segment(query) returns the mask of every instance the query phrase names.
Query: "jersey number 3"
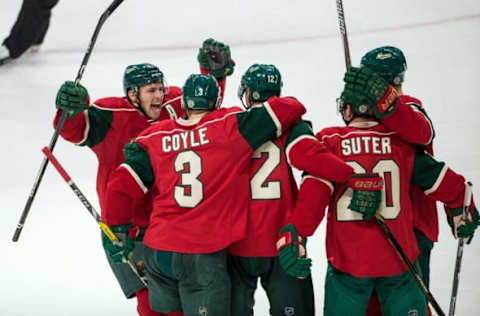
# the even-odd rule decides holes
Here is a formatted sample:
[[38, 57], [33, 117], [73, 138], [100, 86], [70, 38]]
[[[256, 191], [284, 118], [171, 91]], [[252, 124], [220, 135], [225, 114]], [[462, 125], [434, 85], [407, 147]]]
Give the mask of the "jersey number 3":
[[176, 172], [181, 174], [181, 178], [180, 185], [175, 186], [174, 193], [174, 198], [177, 204], [181, 207], [188, 208], [192, 208], [198, 205], [203, 199], [203, 183], [198, 178], [202, 173], [202, 161], [200, 156], [192, 150], [188, 151], [180, 152], [177, 156], [174, 163], [175, 171]]

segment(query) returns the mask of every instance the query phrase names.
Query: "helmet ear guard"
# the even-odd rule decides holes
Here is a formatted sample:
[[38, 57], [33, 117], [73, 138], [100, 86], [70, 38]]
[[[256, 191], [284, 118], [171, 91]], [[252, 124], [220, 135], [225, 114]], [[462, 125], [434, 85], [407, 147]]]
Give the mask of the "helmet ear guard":
[[353, 113], [357, 117], [370, 117], [374, 116], [373, 109], [375, 105], [367, 101], [362, 95], [353, 93], [344, 90], [339, 98], [337, 98], [337, 109], [339, 113], [343, 114], [346, 108], [347, 104], [351, 105]]
[[216, 109], [221, 105], [220, 89], [216, 79], [211, 75], [192, 74], [187, 79], [183, 87], [182, 102], [182, 108], [185, 110], [207, 110], [211, 111]]
[[405, 57], [401, 50], [392, 46], [383, 46], [374, 49], [366, 53], [361, 60], [361, 67], [366, 67], [378, 74], [390, 84], [396, 86], [401, 85], [404, 80], [404, 76], [407, 69], [407, 65]]
[[280, 96], [283, 84], [280, 72], [274, 65], [260, 64], [254, 64], [250, 66], [242, 77], [240, 85], [237, 94], [243, 105], [246, 107], [244, 103], [244, 96], [247, 90], [249, 91], [249, 99], [248, 101], [253, 103], [266, 101], [269, 98], [273, 96]]

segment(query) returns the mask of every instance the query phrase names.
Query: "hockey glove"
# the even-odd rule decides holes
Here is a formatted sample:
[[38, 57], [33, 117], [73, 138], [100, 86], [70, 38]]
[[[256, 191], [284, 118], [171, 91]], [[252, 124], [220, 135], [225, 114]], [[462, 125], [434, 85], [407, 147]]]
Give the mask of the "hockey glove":
[[202, 68], [210, 71], [212, 75], [216, 78], [222, 78], [233, 74], [235, 63], [231, 58], [230, 50], [229, 46], [221, 42], [219, 42], [211, 38], [209, 38], [203, 42], [203, 44], [198, 53], [197, 58]]
[[88, 95], [86, 88], [81, 85], [75, 86], [74, 81], [65, 81], [60, 88], [57, 93], [56, 98], [56, 107], [66, 111], [69, 118], [76, 116], [79, 113], [87, 109]]
[[380, 206], [381, 200], [381, 194], [383, 186], [383, 180], [378, 173], [355, 174], [350, 177], [348, 184], [353, 190], [351, 201], [348, 208], [359, 213], [363, 214], [363, 219], [367, 221], [372, 218]]
[[467, 239], [467, 244], [470, 244], [473, 238], [475, 231], [480, 224], [480, 216], [475, 206], [473, 206], [472, 214], [469, 214], [469, 218], [465, 222], [462, 218], [463, 208], [457, 208], [453, 209], [446, 207], [447, 211], [451, 216], [447, 216], [447, 220], [452, 230], [453, 235], [457, 238], [462, 238]]
[[279, 250], [279, 261], [282, 268], [288, 275], [301, 279], [307, 278], [311, 271], [311, 259], [306, 257], [306, 239], [299, 236], [294, 225], [292, 224], [286, 224], [279, 232], [279, 238], [277, 242], [277, 250]]
[[387, 81], [369, 69], [364, 67], [360, 68], [352, 67], [345, 73], [344, 79], [345, 83], [345, 90], [361, 94], [371, 102], [369, 103], [376, 104], [374, 111], [375, 116], [379, 119], [382, 119], [386, 117], [394, 111], [398, 104], [398, 94], [393, 86], [389, 85]]
[[119, 263], [124, 262], [130, 259], [135, 245], [135, 239], [139, 232], [139, 227], [128, 224], [126, 225], [119, 225], [110, 227], [117, 237], [121, 243], [121, 245], [114, 244], [105, 234], [102, 234], [102, 241], [103, 245], [108, 257], [114, 262]]

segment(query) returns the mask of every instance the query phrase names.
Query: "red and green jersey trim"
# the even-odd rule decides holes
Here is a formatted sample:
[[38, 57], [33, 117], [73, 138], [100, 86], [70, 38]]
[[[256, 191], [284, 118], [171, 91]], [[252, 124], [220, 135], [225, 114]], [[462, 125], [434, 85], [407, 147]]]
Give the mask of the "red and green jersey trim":
[[153, 184], [155, 180], [153, 171], [149, 155], [147, 151], [137, 143], [133, 141], [130, 143], [125, 145], [123, 152], [125, 157], [125, 161], [122, 165], [130, 172], [145, 193]]
[[246, 111], [242, 112], [236, 114], [237, 118], [238, 129], [240, 133], [250, 146], [255, 149], [259, 147], [268, 140], [281, 136], [282, 130], [281, 124], [274, 112], [271, 108], [269, 103], [265, 101], [265, 103], [252, 107]]

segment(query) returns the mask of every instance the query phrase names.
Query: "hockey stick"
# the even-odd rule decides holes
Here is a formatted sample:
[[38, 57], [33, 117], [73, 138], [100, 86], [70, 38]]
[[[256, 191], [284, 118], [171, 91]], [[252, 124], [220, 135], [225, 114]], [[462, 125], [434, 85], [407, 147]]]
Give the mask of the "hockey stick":
[[[42, 151], [48, 159], [77, 196], [85, 207], [89, 212], [95, 220], [104, 234], [108, 237], [111, 242], [116, 245], [121, 247], [122, 243], [112, 231], [106, 223], [102, 221], [101, 217], [92, 205], [71, 178], [47, 146], [42, 149]], [[126, 262], [141, 281], [146, 287], [147, 285], [145, 279], [141, 276], [131, 259], [127, 259]]]
[[[124, 0], [114, 0], [101, 16], [97, 24], [78, 71], [75, 81], [75, 85], [78, 86], [86, 67], [101, 28], [106, 20], [110, 15]], [[42, 180], [49, 160], [45, 157], [42, 161], [39, 171], [37, 174], [33, 187], [27, 200], [13, 236], [12, 241], [17, 242], [19, 238], [39, 186]], [[67, 112], [63, 111], [58, 122], [57, 126], [51, 139], [48, 148], [53, 151], [61, 130], [67, 117]]]
[[432, 305], [439, 316], [445, 316], [445, 314], [435, 299], [432, 294], [426, 286], [420, 276], [411, 262], [390, 230], [386, 224], [382, 215], [376, 212], [375, 218], [380, 227], [386, 236], [387, 239], [394, 249], [402, 261], [407, 267], [410, 273], [413, 277], [416, 282], [427, 299]]
[[[465, 244], [464, 238], [460, 238], [458, 242], [456, 258], [451, 296], [450, 303], [449, 312], [449, 316], [453, 316], [455, 314], [456, 302], [459, 281], [459, 277], [461, 266], [463, 254], [464, 242]], [[467, 181], [466, 185], [464, 199], [463, 208], [463, 212], [462, 216], [463, 220], [467, 220], [469, 211], [472, 193], [472, 183]]]
[[342, 0], [336, 0], [337, 11], [339, 23], [340, 32], [342, 36], [344, 51], [345, 63], [347, 71], [351, 66], [351, 60], [350, 55], [349, 44], [347, 34], [347, 30], [346, 26]]

